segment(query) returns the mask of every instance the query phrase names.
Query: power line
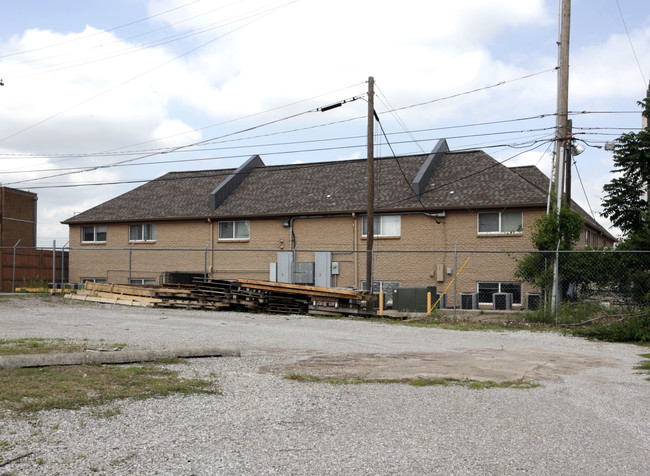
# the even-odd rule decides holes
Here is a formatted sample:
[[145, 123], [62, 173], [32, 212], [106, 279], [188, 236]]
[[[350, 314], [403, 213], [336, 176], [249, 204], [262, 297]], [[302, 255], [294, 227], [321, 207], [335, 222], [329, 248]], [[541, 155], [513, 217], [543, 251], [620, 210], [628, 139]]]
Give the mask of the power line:
[[87, 39], [91, 37], [103, 34], [105, 32], [110, 32], [129, 26], [146, 21], [173, 11], [178, 10], [199, 2], [203, 0], [194, 0], [194, 1], [147, 17], [114, 27], [83, 37], [78, 37], [58, 43], [37, 48], [17, 52], [4, 55], [0, 55], [0, 59], [34, 52], [53, 48], [74, 42]]
[[632, 52], [640, 72], [644, 89], [646, 85], [646, 77], [643, 71], [637, 55], [632, 41], [629, 32], [622, 10], [620, 6], [619, 0], [616, 0], [616, 4], [624, 27]]
[[83, 101], [59, 112], [40, 121], [1, 139], [0, 144], [5, 141], [42, 124], [67, 112], [121, 87], [130, 82], [165, 66], [202, 48], [220, 39], [225, 36], [234, 32], [281, 9], [300, 0], [293, 0], [273, 10], [218, 37], [214, 38], [175, 57], [137, 75]]

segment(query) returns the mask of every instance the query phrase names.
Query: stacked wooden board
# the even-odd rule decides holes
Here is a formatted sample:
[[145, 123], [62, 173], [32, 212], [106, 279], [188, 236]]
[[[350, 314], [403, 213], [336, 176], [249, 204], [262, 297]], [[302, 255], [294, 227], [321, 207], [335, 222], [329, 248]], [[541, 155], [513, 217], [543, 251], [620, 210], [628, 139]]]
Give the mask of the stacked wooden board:
[[195, 280], [193, 285], [165, 286], [152, 286], [105, 284], [87, 282], [84, 288], [75, 294], [65, 295], [68, 299], [134, 306], [215, 310], [244, 310], [289, 314], [303, 314], [317, 308], [339, 313], [358, 313], [356, 303], [363, 298], [361, 291], [346, 290], [252, 280], [228, 280], [207, 278]]

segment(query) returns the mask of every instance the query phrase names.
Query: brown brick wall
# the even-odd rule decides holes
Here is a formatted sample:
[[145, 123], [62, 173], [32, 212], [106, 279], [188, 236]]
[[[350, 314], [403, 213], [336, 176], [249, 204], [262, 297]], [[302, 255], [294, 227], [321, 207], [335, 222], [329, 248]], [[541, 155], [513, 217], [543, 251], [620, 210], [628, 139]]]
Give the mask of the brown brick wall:
[[13, 246], [20, 240], [19, 247], [32, 247], [36, 246], [34, 233], [35, 209], [35, 202], [36, 194], [29, 192], [4, 187], [0, 187], [0, 246], [9, 247]]
[[[277, 251], [290, 250], [290, 241], [297, 247], [297, 261], [313, 261], [313, 253], [304, 250], [334, 250], [333, 260], [340, 263], [340, 272], [335, 283], [342, 287], [359, 287], [365, 278], [366, 241], [361, 232], [362, 217], [350, 216], [322, 218], [294, 218], [292, 239], [290, 235], [291, 227], [283, 225], [281, 218], [250, 220], [250, 240], [218, 240], [218, 223], [205, 220], [157, 223], [155, 243], [135, 243], [131, 253], [132, 277], [142, 278], [155, 277], [166, 271], [189, 271], [203, 273], [205, 264], [209, 274], [214, 277], [268, 279], [270, 263], [277, 260]], [[523, 214], [524, 228], [521, 233], [498, 235], [478, 235], [477, 230], [477, 216], [474, 211], [448, 211], [446, 217], [436, 220], [423, 214], [402, 215], [400, 238], [375, 238], [375, 281], [398, 281], [404, 286], [437, 286], [442, 292], [452, 279], [447, 270], [454, 267], [454, 246], [458, 247], [458, 269], [469, 259], [456, 284], [457, 292], [476, 292], [477, 281], [511, 281], [516, 264], [515, 257], [507, 254], [469, 254], [465, 250], [529, 251], [532, 247], [530, 240], [530, 225], [544, 210], [525, 210]], [[110, 282], [127, 282], [129, 265], [128, 224], [108, 224], [106, 244], [81, 244], [81, 226], [70, 226], [71, 257], [70, 262], [71, 282], [85, 277], [107, 278]], [[167, 251], [176, 248], [194, 251]], [[523, 294], [532, 291], [524, 287]], [[209, 248], [206, 261], [205, 247]]]

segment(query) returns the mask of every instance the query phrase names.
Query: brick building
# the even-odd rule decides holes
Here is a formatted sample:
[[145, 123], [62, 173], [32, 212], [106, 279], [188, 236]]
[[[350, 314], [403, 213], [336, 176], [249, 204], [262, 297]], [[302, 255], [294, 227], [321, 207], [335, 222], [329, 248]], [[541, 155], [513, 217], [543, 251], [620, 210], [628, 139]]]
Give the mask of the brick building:
[[[70, 226], [70, 281], [90, 280], [120, 283], [157, 283], [165, 273], [182, 271], [206, 274], [219, 278], [276, 279], [283, 282], [301, 280], [299, 275], [282, 275], [289, 268], [295, 271], [299, 263], [325, 262], [328, 270], [324, 282], [333, 286], [364, 288], [366, 261], [367, 163], [359, 160], [276, 166], [268, 166], [256, 155], [236, 170], [213, 170], [170, 173], [62, 222]], [[530, 224], [546, 211], [549, 179], [535, 167], [506, 167], [481, 151], [450, 152], [444, 139], [428, 154], [376, 159], [374, 279], [379, 286], [445, 286], [451, 281], [455, 247], [467, 250], [531, 250]], [[514, 292], [516, 304], [521, 304], [525, 286], [513, 279], [515, 260], [504, 260], [504, 255], [487, 253], [475, 256], [465, 270], [459, 292]], [[573, 203], [586, 219], [584, 246], [611, 246], [615, 238]], [[320, 284], [318, 275], [303, 281]]]
[[5, 187], [0, 187], [0, 247], [13, 247], [20, 240], [19, 247], [36, 247], [37, 210], [37, 195], [31, 192]]

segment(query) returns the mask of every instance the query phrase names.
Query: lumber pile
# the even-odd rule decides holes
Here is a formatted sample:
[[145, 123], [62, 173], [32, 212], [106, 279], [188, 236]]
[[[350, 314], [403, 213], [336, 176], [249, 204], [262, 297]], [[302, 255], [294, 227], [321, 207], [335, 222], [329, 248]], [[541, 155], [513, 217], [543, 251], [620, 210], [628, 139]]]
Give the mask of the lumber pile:
[[180, 285], [175, 287], [105, 284], [86, 282], [84, 288], [73, 294], [66, 295], [67, 299], [134, 306], [212, 310], [244, 310], [288, 314], [303, 314], [315, 309], [341, 313], [358, 313], [356, 305], [349, 305], [362, 299], [361, 291], [344, 290], [252, 280], [230, 280], [206, 278], [199, 278], [191, 285]]

